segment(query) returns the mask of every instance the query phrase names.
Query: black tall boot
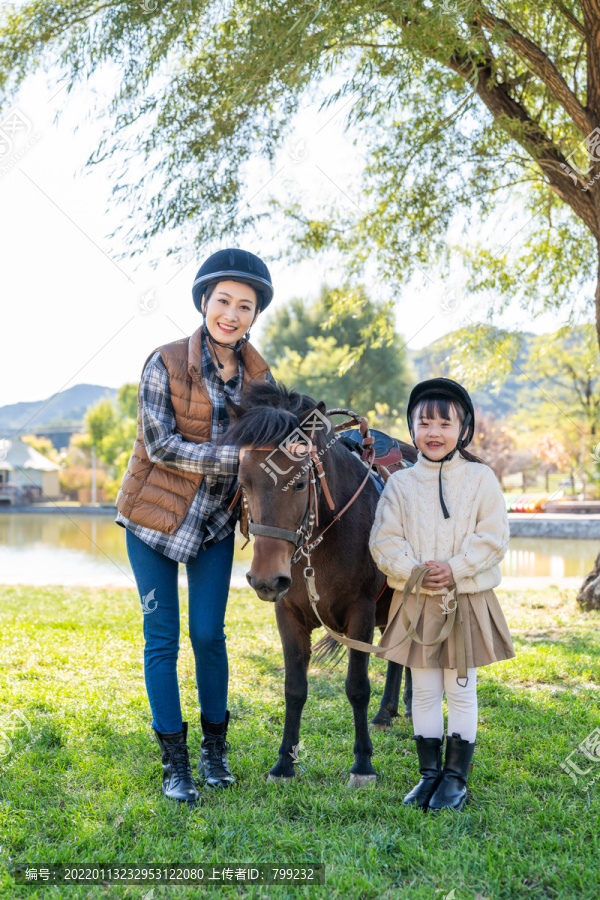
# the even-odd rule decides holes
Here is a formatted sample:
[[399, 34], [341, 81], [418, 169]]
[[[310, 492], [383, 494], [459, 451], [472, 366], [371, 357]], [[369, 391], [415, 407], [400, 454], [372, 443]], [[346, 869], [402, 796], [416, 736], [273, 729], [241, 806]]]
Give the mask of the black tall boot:
[[427, 808], [429, 799], [433, 794], [440, 781], [442, 773], [442, 752], [443, 738], [425, 738], [420, 735], [414, 735], [412, 740], [415, 740], [419, 762], [419, 770], [422, 776], [419, 782], [404, 798], [403, 806], [416, 806], [423, 809]]
[[226, 739], [227, 729], [229, 721], [229, 710], [227, 710], [225, 720], [220, 723], [214, 723], [208, 722], [201, 712], [201, 726], [203, 735], [198, 766], [198, 771], [204, 776], [205, 786], [212, 790], [223, 787], [229, 787], [236, 781], [228, 766], [227, 752], [231, 747]]
[[435, 812], [445, 807], [461, 810], [467, 800], [467, 792], [466, 787], [469, 768], [474, 752], [475, 744], [462, 739], [460, 734], [454, 732], [451, 736], [447, 736], [445, 763], [440, 782], [429, 802], [429, 809]]
[[171, 799], [192, 804], [195, 804], [199, 797], [199, 793], [194, 783], [189, 758], [187, 743], [187, 734], [188, 722], [182, 722], [182, 731], [171, 733], [160, 733], [152, 726], [157, 741], [162, 751], [162, 764], [163, 768], [162, 785], [162, 794]]

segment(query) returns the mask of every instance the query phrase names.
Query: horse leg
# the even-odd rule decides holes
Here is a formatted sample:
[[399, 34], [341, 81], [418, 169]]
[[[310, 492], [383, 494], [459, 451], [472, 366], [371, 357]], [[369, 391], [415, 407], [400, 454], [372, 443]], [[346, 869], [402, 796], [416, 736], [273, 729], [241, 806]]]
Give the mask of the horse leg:
[[[403, 665], [390, 661], [388, 663], [386, 679], [384, 690], [379, 709], [375, 716], [372, 719], [370, 723], [374, 730], [389, 730], [392, 725], [392, 719], [398, 717], [399, 694], [402, 683]], [[407, 679], [410, 671], [407, 668]], [[406, 685], [405, 687], [405, 698], [406, 696]]]
[[[355, 730], [354, 763], [350, 771], [349, 787], [359, 787], [375, 782], [377, 774], [371, 763], [373, 749], [368, 726], [368, 707], [370, 696], [370, 684], [368, 673], [369, 653], [350, 648], [348, 654], [349, 658], [348, 669], [345, 683], [346, 693], [353, 710]], [[366, 623], [363, 618], [359, 628], [353, 628], [349, 621], [347, 635], [368, 642], [372, 641], [373, 627], [370, 623]]]
[[405, 715], [405, 722], [412, 722], [412, 676], [410, 668], [406, 667], [405, 670], [405, 683], [403, 697], [405, 708], [404, 717]]
[[310, 655], [310, 633], [291, 613], [289, 609], [277, 603], [275, 607], [277, 622], [283, 648], [285, 671], [285, 724], [277, 762], [269, 771], [268, 778], [270, 782], [288, 781], [295, 777], [294, 761], [298, 761], [299, 749], [299, 736], [301, 716], [307, 697], [308, 682], [307, 672]]

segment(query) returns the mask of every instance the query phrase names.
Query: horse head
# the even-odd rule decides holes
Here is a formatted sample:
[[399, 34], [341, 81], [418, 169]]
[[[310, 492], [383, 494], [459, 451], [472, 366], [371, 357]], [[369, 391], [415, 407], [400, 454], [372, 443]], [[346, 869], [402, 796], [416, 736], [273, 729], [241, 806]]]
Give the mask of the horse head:
[[282, 383], [252, 382], [244, 389], [239, 405], [227, 400], [226, 405], [231, 425], [217, 443], [247, 448], [237, 474], [249, 519], [249, 530], [254, 536], [254, 553], [247, 580], [260, 598], [274, 603], [284, 596], [292, 584], [292, 560], [305, 540], [318, 516], [323, 493], [329, 494], [325, 479], [315, 478], [316, 466], [326, 475], [330, 469], [325, 460], [327, 448], [335, 448], [334, 428], [326, 413], [326, 404], [287, 388]]

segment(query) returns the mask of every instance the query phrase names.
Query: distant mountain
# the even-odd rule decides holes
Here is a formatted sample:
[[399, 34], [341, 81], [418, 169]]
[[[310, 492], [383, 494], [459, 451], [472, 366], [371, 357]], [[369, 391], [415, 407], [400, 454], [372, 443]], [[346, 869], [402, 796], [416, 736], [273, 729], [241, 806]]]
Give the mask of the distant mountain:
[[[501, 386], [497, 394], [485, 389], [469, 391], [475, 408], [480, 407], [484, 414], [492, 414], [497, 418], [509, 416], [515, 411], [515, 400], [524, 386], [518, 380], [527, 360], [531, 343], [536, 336], [534, 333], [524, 332], [522, 344], [509, 376]], [[408, 351], [408, 358], [414, 367], [417, 377], [417, 383], [423, 380], [436, 377], [450, 377], [449, 365], [445, 361], [449, 351], [440, 347], [440, 342], [436, 341], [424, 348]]]
[[10, 436], [10, 434], [23, 428], [28, 432], [35, 432], [37, 428], [59, 425], [68, 425], [80, 423], [88, 407], [105, 398], [110, 398], [116, 405], [117, 389], [89, 384], [79, 384], [58, 393], [53, 397], [43, 400], [10, 404], [0, 407], [0, 435]]

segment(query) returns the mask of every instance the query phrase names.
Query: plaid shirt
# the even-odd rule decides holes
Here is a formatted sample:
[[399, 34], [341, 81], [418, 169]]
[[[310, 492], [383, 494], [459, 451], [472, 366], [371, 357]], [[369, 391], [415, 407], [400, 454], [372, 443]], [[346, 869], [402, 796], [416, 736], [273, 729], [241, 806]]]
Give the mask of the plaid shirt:
[[[176, 431], [176, 419], [171, 401], [168, 372], [159, 351], [155, 352], [146, 365], [140, 383], [140, 396], [144, 442], [149, 459], [165, 468], [205, 474], [185, 518], [175, 533], [171, 535], [133, 523], [119, 512], [114, 521], [166, 556], [185, 564], [195, 558], [200, 548], [205, 548], [224, 538], [234, 530], [240, 514], [239, 503], [231, 513], [227, 508], [235, 493], [239, 463], [239, 448], [233, 444], [216, 448], [212, 442], [223, 433], [229, 423], [225, 405], [226, 396], [236, 403], [240, 401], [243, 385], [243, 365], [241, 354], [238, 354], [238, 374], [224, 384], [212, 359], [203, 333], [202, 338], [202, 373], [212, 404], [212, 421], [211, 442], [185, 442]], [[274, 383], [275, 379], [269, 370], [266, 375], [267, 380]]]

